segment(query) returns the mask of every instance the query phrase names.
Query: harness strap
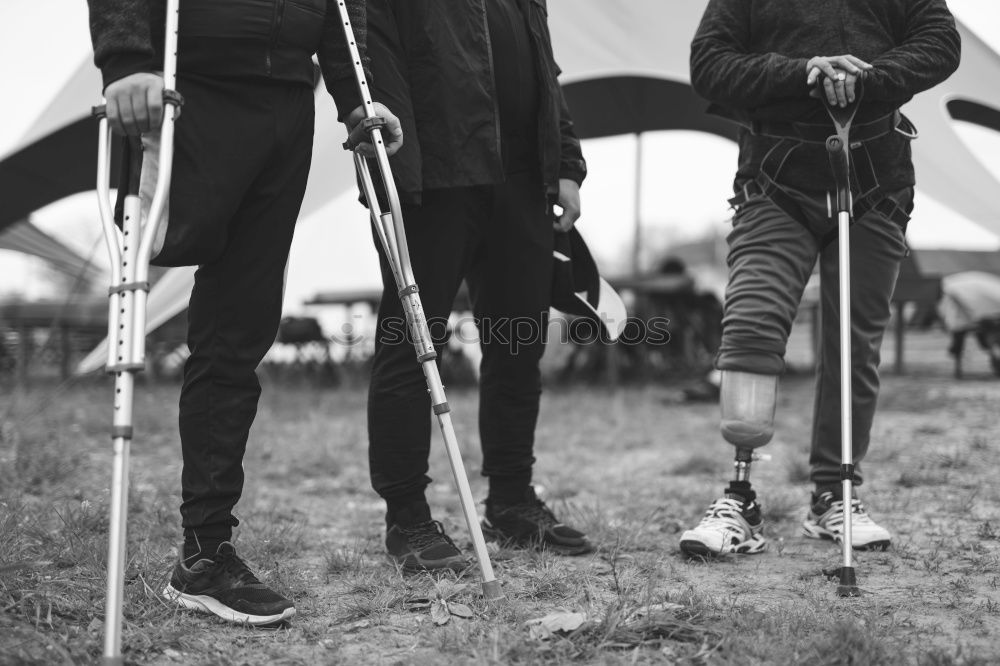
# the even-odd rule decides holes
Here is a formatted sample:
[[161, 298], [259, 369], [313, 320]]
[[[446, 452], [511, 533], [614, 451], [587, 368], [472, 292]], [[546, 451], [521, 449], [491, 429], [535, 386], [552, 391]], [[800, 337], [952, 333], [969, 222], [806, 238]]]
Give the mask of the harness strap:
[[[781, 210], [808, 229], [808, 223], [799, 204], [776, 183], [761, 172], [756, 179], [746, 182], [740, 192], [728, 200], [731, 207], [735, 209], [745, 204], [752, 198], [759, 195], [766, 197]], [[852, 220], [859, 219], [874, 210], [904, 230], [910, 217], [899, 203], [889, 196], [869, 196], [854, 202]], [[820, 248], [824, 248], [837, 239], [838, 232], [836, 228], [820, 236], [816, 236]]]
[[784, 212], [804, 226], [809, 228], [804, 214], [798, 203], [776, 183], [761, 172], [756, 179], [746, 182], [740, 192], [728, 200], [731, 208], [736, 209], [743, 205], [755, 196], [761, 195], [767, 198]]
[[[776, 139], [791, 139], [800, 143], [825, 144], [827, 138], [834, 132], [830, 124], [760, 121], [752, 121], [746, 126], [753, 135]], [[898, 110], [895, 111], [869, 122], [852, 125], [850, 132], [850, 142], [852, 147], [880, 138], [895, 131], [911, 139], [918, 137], [914, 124]]]

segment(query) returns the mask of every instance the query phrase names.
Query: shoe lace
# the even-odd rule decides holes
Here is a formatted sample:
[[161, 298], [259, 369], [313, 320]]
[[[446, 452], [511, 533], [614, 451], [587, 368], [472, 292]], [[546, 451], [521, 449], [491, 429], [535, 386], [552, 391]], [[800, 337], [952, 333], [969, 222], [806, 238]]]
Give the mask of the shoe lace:
[[507, 510], [512, 510], [517, 513], [520, 517], [538, 525], [541, 528], [547, 528], [559, 524], [558, 520], [551, 509], [547, 506], [543, 500], [537, 498], [521, 504], [515, 505]]
[[743, 529], [742, 523], [737, 519], [743, 516], [744, 502], [740, 500], [731, 498], [721, 498], [716, 500], [710, 505], [700, 523], [699, 527], [731, 529]]
[[[874, 523], [870, 517], [861, 501], [855, 497], [851, 502], [852, 526], [861, 525], [873, 525]], [[830, 514], [827, 523], [827, 527], [837, 527], [843, 524], [843, 500], [835, 500], [830, 503]]]
[[399, 527], [400, 531], [406, 536], [408, 543], [412, 549], [419, 551], [424, 550], [431, 546], [444, 543], [457, 548], [451, 538], [446, 534], [442, 524], [439, 521], [431, 520], [409, 527]]
[[246, 585], [261, 585], [260, 581], [252, 572], [246, 563], [231, 549], [221, 549], [212, 558], [214, 563], [223, 571], [229, 574], [240, 583]]

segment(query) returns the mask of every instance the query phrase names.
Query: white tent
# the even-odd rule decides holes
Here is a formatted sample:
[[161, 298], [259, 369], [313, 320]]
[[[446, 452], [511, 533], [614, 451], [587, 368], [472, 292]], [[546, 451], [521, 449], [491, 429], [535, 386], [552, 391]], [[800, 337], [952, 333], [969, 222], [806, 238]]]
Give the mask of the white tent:
[[35, 256], [45, 261], [54, 268], [64, 274], [81, 282], [88, 283], [102, 273], [92, 262], [50, 235], [43, 231], [26, 219], [11, 225], [0, 231], [0, 249], [10, 250]]
[[[602, 0], [550, 0], [549, 9], [555, 52], [564, 71], [563, 79], [576, 121], [584, 137], [658, 129], [695, 129], [726, 136], [733, 130], [702, 114], [705, 104], [691, 94], [688, 84], [688, 47], [705, 4], [704, 0], [631, 0], [614, 4]], [[1000, 56], [962, 25], [963, 57], [961, 69], [945, 84], [918, 96], [905, 110], [922, 132], [913, 148], [920, 189], [954, 211], [1000, 235], [1000, 184], [966, 147], [951, 122], [949, 110], [967, 120], [993, 122], [989, 111], [1000, 109], [1000, 91], [994, 83], [1000, 76]], [[377, 284], [377, 264], [364, 210], [356, 203], [351, 162], [340, 148], [342, 129], [333, 118], [333, 107], [325, 93], [319, 93], [314, 165], [288, 271], [288, 291], [301, 295], [305, 271], [315, 274], [318, 266], [344, 265], [359, 266], [356, 283], [334, 285], [344, 287]], [[53, 100], [19, 145], [25, 147], [81, 117], [101, 86], [96, 71], [85, 62], [64, 90]], [[184, 306], [191, 282], [173, 281], [169, 300], [179, 312]], [[158, 301], [167, 284], [155, 286], [150, 298]], [[151, 315], [167, 318], [173, 313], [152, 311]], [[371, 255], [363, 264], [358, 262], [358, 253]]]

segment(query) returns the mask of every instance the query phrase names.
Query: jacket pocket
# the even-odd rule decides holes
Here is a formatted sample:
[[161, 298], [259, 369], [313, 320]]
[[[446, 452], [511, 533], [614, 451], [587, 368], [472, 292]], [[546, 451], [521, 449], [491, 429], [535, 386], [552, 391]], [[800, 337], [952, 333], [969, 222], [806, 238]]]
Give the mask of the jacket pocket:
[[322, 39], [326, 12], [324, 0], [285, 0], [280, 22], [277, 41], [280, 43], [301, 48], [313, 53], [318, 49]]

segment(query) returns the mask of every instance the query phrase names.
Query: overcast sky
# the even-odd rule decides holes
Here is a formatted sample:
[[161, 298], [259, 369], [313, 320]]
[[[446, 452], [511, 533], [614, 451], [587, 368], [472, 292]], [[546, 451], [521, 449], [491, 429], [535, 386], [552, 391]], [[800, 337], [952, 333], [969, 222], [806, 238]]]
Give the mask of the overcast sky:
[[[0, 130], [0, 156], [15, 146], [48, 101], [89, 54], [90, 47], [85, 0], [1, 0], [0, 5], [0, 75], [6, 98]], [[646, 135], [643, 142], [641, 217], [649, 247], [695, 235], [711, 228], [723, 231], [727, 214], [725, 199], [729, 196], [736, 155], [735, 145], [718, 137], [693, 132], [661, 132]], [[608, 273], [627, 269], [634, 223], [636, 157], [634, 137], [628, 136], [585, 141], [584, 150], [591, 171], [582, 193], [584, 212], [580, 227]], [[924, 196], [920, 196], [910, 231], [914, 247], [944, 245], [995, 250], [1000, 240]], [[92, 195], [81, 195], [49, 207], [33, 217], [37, 224], [82, 252], [91, 250], [100, 234]], [[363, 213], [356, 212], [359, 228], [341, 229], [339, 248], [343, 259], [353, 257], [357, 266], [327, 280], [326, 289], [377, 284], [377, 271]], [[1000, 51], [1000, 3], [995, 0], [952, 0], [949, 4], [958, 17]], [[992, 172], [1000, 179], [1000, 134], [959, 123], [958, 133]], [[0, 251], [0, 284], [23, 274], [23, 261]], [[322, 284], [324, 279], [300, 274], [289, 280], [295, 298]]]

